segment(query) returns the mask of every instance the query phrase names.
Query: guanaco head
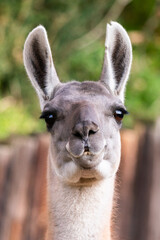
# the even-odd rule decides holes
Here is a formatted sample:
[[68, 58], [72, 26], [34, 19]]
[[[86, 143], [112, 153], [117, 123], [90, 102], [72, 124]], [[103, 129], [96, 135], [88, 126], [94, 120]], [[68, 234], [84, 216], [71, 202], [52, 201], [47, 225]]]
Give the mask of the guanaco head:
[[132, 59], [132, 50], [130, 41], [126, 32], [122, 26], [115, 22], [111, 22], [107, 27], [107, 33], [105, 45], [105, 50], [104, 61], [100, 80], [96, 82], [90, 81], [79, 82], [75, 81], [64, 83], [60, 82], [55, 69], [45, 27], [39, 26], [32, 31], [28, 36], [24, 46], [24, 64], [28, 75], [38, 95], [42, 112], [41, 117], [45, 119], [48, 130], [51, 134], [50, 157], [51, 165], [57, 176], [67, 183], [76, 183], [99, 180], [113, 176], [116, 172], [118, 168], [120, 160], [120, 147], [121, 149], [119, 130], [121, 126], [123, 117], [127, 112], [124, 103], [124, 97], [125, 87], [130, 71]]

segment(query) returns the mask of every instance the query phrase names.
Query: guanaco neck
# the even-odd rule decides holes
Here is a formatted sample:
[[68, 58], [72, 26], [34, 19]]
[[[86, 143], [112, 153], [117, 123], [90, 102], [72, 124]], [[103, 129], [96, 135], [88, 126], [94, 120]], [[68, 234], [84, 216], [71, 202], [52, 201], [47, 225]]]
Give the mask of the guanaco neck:
[[80, 186], [80, 187], [68, 185], [59, 180], [48, 164], [48, 213], [48, 231], [47, 240], [111, 240], [110, 231], [110, 226], [112, 207], [113, 198], [114, 182], [114, 177], [94, 183], [89, 186]]

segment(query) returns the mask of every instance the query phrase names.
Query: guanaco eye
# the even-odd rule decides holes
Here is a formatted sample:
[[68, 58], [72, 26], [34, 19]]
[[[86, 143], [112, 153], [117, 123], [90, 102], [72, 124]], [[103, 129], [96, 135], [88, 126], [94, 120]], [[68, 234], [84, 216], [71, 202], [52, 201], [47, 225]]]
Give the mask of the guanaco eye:
[[45, 112], [44, 111], [40, 117], [40, 119], [44, 119], [46, 123], [48, 129], [50, 129], [53, 125], [56, 119], [56, 115], [55, 117], [53, 114]]
[[121, 122], [125, 114], [129, 114], [128, 113], [125, 109], [117, 109], [116, 111], [115, 109], [114, 116], [117, 122]]

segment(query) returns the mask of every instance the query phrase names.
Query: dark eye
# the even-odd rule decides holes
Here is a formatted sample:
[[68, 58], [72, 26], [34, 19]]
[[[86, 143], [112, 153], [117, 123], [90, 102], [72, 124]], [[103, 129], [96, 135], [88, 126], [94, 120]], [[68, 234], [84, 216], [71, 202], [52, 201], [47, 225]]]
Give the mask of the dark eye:
[[129, 114], [128, 113], [125, 109], [117, 109], [116, 111], [115, 109], [114, 116], [117, 122], [121, 122], [125, 114]]
[[48, 129], [51, 129], [53, 125], [56, 120], [56, 116], [51, 113], [47, 113], [46, 112], [42, 113], [42, 115], [40, 117], [40, 118], [45, 120], [46, 124]]

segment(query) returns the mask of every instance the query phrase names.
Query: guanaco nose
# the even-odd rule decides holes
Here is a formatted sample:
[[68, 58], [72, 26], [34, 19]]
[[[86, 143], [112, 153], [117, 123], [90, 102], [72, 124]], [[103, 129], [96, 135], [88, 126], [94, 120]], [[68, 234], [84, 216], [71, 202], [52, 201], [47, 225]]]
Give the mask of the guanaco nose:
[[99, 129], [98, 125], [92, 121], [88, 120], [85, 121], [83, 121], [76, 124], [72, 130], [72, 134], [79, 138], [81, 138], [84, 142], [84, 147], [86, 151], [90, 149], [86, 149], [89, 148], [88, 144], [88, 140], [89, 136], [96, 133]]

